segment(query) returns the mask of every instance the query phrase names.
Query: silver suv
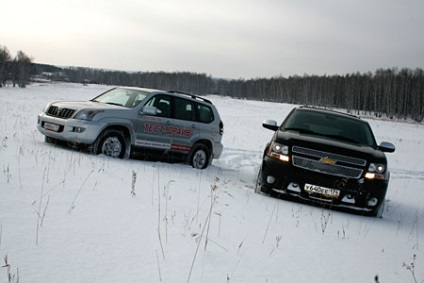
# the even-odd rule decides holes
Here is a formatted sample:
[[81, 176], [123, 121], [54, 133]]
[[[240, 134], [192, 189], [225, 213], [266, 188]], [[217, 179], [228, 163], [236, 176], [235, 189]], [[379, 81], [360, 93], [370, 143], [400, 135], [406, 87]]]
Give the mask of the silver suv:
[[212, 159], [220, 157], [223, 147], [221, 142], [223, 133], [223, 123], [216, 108], [209, 100], [195, 95], [172, 91], [164, 91], [141, 88], [127, 87], [118, 87], [110, 90], [88, 101], [61, 101], [49, 103], [38, 116], [38, 129], [45, 137], [46, 142], [65, 142], [70, 145], [86, 147], [95, 154], [102, 154], [116, 158], [129, 158], [133, 152], [155, 153], [164, 156], [182, 156], [189, 164], [198, 169], [204, 169], [211, 163]]

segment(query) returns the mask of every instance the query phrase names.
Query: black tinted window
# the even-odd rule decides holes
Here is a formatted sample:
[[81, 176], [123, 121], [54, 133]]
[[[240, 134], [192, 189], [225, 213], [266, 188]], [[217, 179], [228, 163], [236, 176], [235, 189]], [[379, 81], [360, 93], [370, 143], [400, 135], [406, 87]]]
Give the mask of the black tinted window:
[[193, 106], [193, 102], [190, 101], [185, 99], [178, 98], [174, 98], [175, 116], [176, 119], [191, 121], [195, 121], [195, 110]]
[[214, 117], [212, 109], [208, 106], [200, 104], [197, 105], [199, 116], [199, 121], [205, 123], [209, 123], [213, 121], [214, 119]]
[[157, 113], [156, 115], [160, 117], [164, 117], [168, 118], [171, 117], [171, 108], [172, 110], [171, 102], [171, 97], [163, 95], [156, 95], [156, 96], [149, 100], [149, 102], [145, 105], [152, 106], [153, 106], [157, 108]]

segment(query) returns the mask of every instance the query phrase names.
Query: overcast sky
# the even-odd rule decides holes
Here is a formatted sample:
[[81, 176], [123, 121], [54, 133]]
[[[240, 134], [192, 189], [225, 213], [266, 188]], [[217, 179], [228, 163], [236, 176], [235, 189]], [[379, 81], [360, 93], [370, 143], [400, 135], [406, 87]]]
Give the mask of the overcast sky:
[[0, 6], [0, 45], [7, 47], [13, 56], [20, 50], [33, 57], [34, 62], [65, 66], [79, 66], [128, 71], [185, 71], [202, 73], [221, 78], [250, 78], [301, 75], [306, 74], [324, 75], [373, 72], [380, 68], [424, 68], [424, 0], [148, 0], [131, 1], [127, 0], [2, 0]]

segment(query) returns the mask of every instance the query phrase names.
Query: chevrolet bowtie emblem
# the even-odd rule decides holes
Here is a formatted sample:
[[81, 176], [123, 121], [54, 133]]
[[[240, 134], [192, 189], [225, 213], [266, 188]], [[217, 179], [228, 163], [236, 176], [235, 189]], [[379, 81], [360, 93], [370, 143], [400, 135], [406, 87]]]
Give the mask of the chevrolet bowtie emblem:
[[336, 161], [328, 157], [324, 157], [320, 159], [320, 162], [327, 164], [332, 164], [330, 165], [336, 164]]

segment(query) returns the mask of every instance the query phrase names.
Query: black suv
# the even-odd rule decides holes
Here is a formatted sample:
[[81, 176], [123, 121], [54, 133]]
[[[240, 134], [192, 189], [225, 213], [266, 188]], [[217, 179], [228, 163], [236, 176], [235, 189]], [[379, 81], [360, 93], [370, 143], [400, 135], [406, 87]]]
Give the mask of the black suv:
[[276, 196], [281, 195], [295, 196], [301, 199], [320, 203], [332, 207], [350, 208], [367, 215], [381, 217], [384, 209], [385, 198], [390, 176], [384, 152], [395, 152], [395, 146], [387, 141], [377, 145], [374, 135], [368, 123], [355, 116], [334, 111], [301, 106], [292, 110], [280, 126], [274, 121], [270, 120], [264, 121], [263, 127], [275, 131], [271, 141], [266, 146], [256, 184], [256, 191]]

